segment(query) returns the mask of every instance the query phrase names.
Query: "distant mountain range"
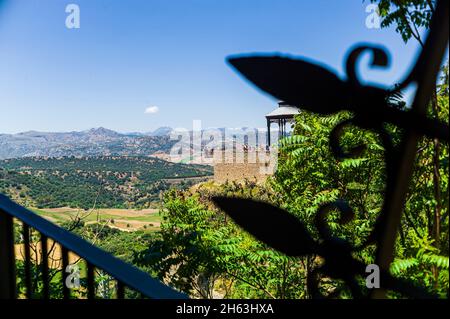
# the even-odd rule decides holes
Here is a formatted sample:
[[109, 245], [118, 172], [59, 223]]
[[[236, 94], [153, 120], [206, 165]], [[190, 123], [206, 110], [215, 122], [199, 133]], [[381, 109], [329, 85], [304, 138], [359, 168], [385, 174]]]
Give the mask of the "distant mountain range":
[[170, 135], [170, 133], [174, 130], [170, 127], [164, 126], [165, 127], [160, 127], [157, 129], [153, 131], [144, 133], [140, 132], [136, 132], [124, 133], [125, 135], [142, 136], [163, 136]]
[[[170, 160], [168, 154], [173, 146], [179, 140], [171, 140], [170, 135], [174, 130], [169, 127], [160, 127], [154, 131], [145, 133], [137, 132], [121, 133], [101, 127], [83, 131], [61, 132], [46, 132], [30, 131], [13, 134], [0, 134], [0, 160], [13, 158], [32, 157], [103, 156], [151, 156], [158, 157], [165, 160]], [[242, 128], [213, 128], [226, 138], [222, 142], [231, 145], [233, 144], [233, 138], [239, 137], [243, 144], [243, 136], [252, 129], [244, 127]], [[203, 135], [202, 145], [204, 145], [210, 142], [210, 136], [206, 129], [202, 131]], [[183, 141], [183, 147], [188, 148], [192, 147], [191, 142]], [[180, 158], [173, 161], [183, 160]]]
[[144, 133], [120, 133], [101, 127], [84, 131], [62, 132], [43, 132], [31, 131], [14, 134], [0, 134], [0, 159], [43, 156], [53, 157], [70, 156], [97, 156], [101, 155], [128, 156], [149, 156], [156, 152], [163, 153], [168, 153], [171, 148], [177, 141], [170, 139], [170, 132], [173, 130], [169, 127], [162, 127], [152, 132]]

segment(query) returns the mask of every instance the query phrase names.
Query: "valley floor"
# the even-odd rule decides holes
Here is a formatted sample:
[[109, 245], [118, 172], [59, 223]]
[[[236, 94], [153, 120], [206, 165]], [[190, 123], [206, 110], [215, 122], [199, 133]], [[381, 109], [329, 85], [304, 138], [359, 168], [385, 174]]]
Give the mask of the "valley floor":
[[109, 209], [103, 209], [86, 210], [67, 207], [62, 207], [60, 208], [43, 208], [45, 209], [29, 208], [34, 212], [50, 221], [59, 224], [80, 218], [87, 224], [100, 223], [106, 223], [110, 227], [125, 231], [145, 230], [152, 231], [159, 230], [161, 219], [158, 209], [145, 209], [141, 210], [127, 209], [117, 209], [113, 208]]

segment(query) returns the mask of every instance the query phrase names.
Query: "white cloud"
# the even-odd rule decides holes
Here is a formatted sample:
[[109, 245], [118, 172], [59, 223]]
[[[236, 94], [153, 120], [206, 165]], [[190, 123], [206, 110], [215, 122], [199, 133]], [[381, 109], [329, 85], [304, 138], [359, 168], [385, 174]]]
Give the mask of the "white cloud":
[[147, 114], [154, 114], [158, 112], [159, 110], [160, 109], [156, 106], [150, 106], [146, 108], [144, 113]]
[[156, 106], [150, 106], [146, 108], [144, 112], [146, 114], [154, 114], [159, 112], [159, 108]]
[[159, 112], [159, 108], [156, 106], [150, 106], [146, 108], [144, 113], [147, 114], [154, 114]]

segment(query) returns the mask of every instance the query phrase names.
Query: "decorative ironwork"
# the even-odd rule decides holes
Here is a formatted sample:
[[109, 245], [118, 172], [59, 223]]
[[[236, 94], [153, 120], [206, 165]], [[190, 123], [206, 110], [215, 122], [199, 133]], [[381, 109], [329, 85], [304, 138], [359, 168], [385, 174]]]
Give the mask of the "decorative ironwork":
[[[330, 147], [336, 158], [358, 157], [365, 148], [363, 144], [345, 152], [339, 145], [339, 138], [345, 126], [355, 125], [361, 128], [374, 131], [380, 135], [385, 148], [386, 172], [387, 176], [384, 200], [381, 212], [370, 235], [362, 247], [353, 247], [347, 242], [333, 236], [327, 226], [326, 216], [333, 208], [341, 213], [341, 223], [346, 223], [355, 216], [350, 206], [343, 200], [322, 204], [314, 221], [322, 240], [313, 240], [302, 223], [287, 212], [269, 204], [246, 199], [219, 197], [213, 199], [217, 205], [233, 218], [235, 222], [259, 239], [275, 249], [287, 255], [296, 257], [315, 253], [324, 258], [325, 263], [308, 278], [308, 284], [315, 297], [322, 297], [318, 290], [317, 273], [343, 280], [355, 298], [366, 297], [356, 280], [356, 276], [365, 276], [365, 265], [352, 257], [352, 253], [371, 244], [376, 244], [376, 263], [381, 269], [381, 289], [376, 289], [371, 298], [383, 298], [386, 290], [397, 291], [406, 296], [423, 298], [435, 296], [405, 281], [392, 277], [389, 273], [389, 266], [393, 258], [394, 245], [404, 206], [404, 201], [412, 174], [419, 136], [425, 136], [449, 142], [449, 125], [427, 118], [425, 114], [448, 42], [449, 0], [440, 0], [437, 4], [425, 44], [411, 72], [393, 91], [362, 84], [357, 75], [356, 63], [362, 52], [371, 51], [373, 58], [370, 67], [387, 67], [389, 63], [388, 55], [382, 47], [363, 44], [352, 49], [346, 61], [347, 80], [342, 80], [332, 71], [325, 67], [300, 59], [284, 56], [239, 56], [228, 59], [231, 65], [258, 88], [287, 103], [323, 115], [345, 110], [351, 111], [354, 115], [351, 119], [340, 123], [333, 130], [330, 137]], [[411, 110], [405, 111], [390, 106], [387, 99], [412, 83], [416, 83], [417, 88]], [[383, 127], [383, 123], [392, 123], [404, 129], [403, 140], [394, 148], [389, 134]], [[270, 225], [257, 221], [270, 220]], [[327, 93], [323, 93], [322, 87], [327, 87]]]

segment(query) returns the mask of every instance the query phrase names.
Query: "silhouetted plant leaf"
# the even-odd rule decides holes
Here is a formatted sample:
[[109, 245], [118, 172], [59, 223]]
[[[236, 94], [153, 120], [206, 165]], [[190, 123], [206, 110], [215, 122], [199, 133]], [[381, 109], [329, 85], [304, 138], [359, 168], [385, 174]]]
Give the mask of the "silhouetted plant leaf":
[[345, 106], [347, 98], [347, 84], [336, 76], [333, 72], [319, 65], [301, 60], [278, 56], [249, 56], [247, 57], [232, 57], [228, 59], [229, 63], [238, 71], [250, 81], [259, 88], [280, 100], [284, 101], [291, 105], [299, 107], [315, 112], [325, 114], [333, 113], [341, 110]]
[[259, 202], [247, 199], [220, 197], [213, 197], [213, 201], [223, 210], [239, 225], [251, 234], [261, 241], [289, 256], [298, 256], [315, 253], [317, 249], [317, 245], [311, 237], [304, 226], [296, 217], [281, 209], [263, 202]]

